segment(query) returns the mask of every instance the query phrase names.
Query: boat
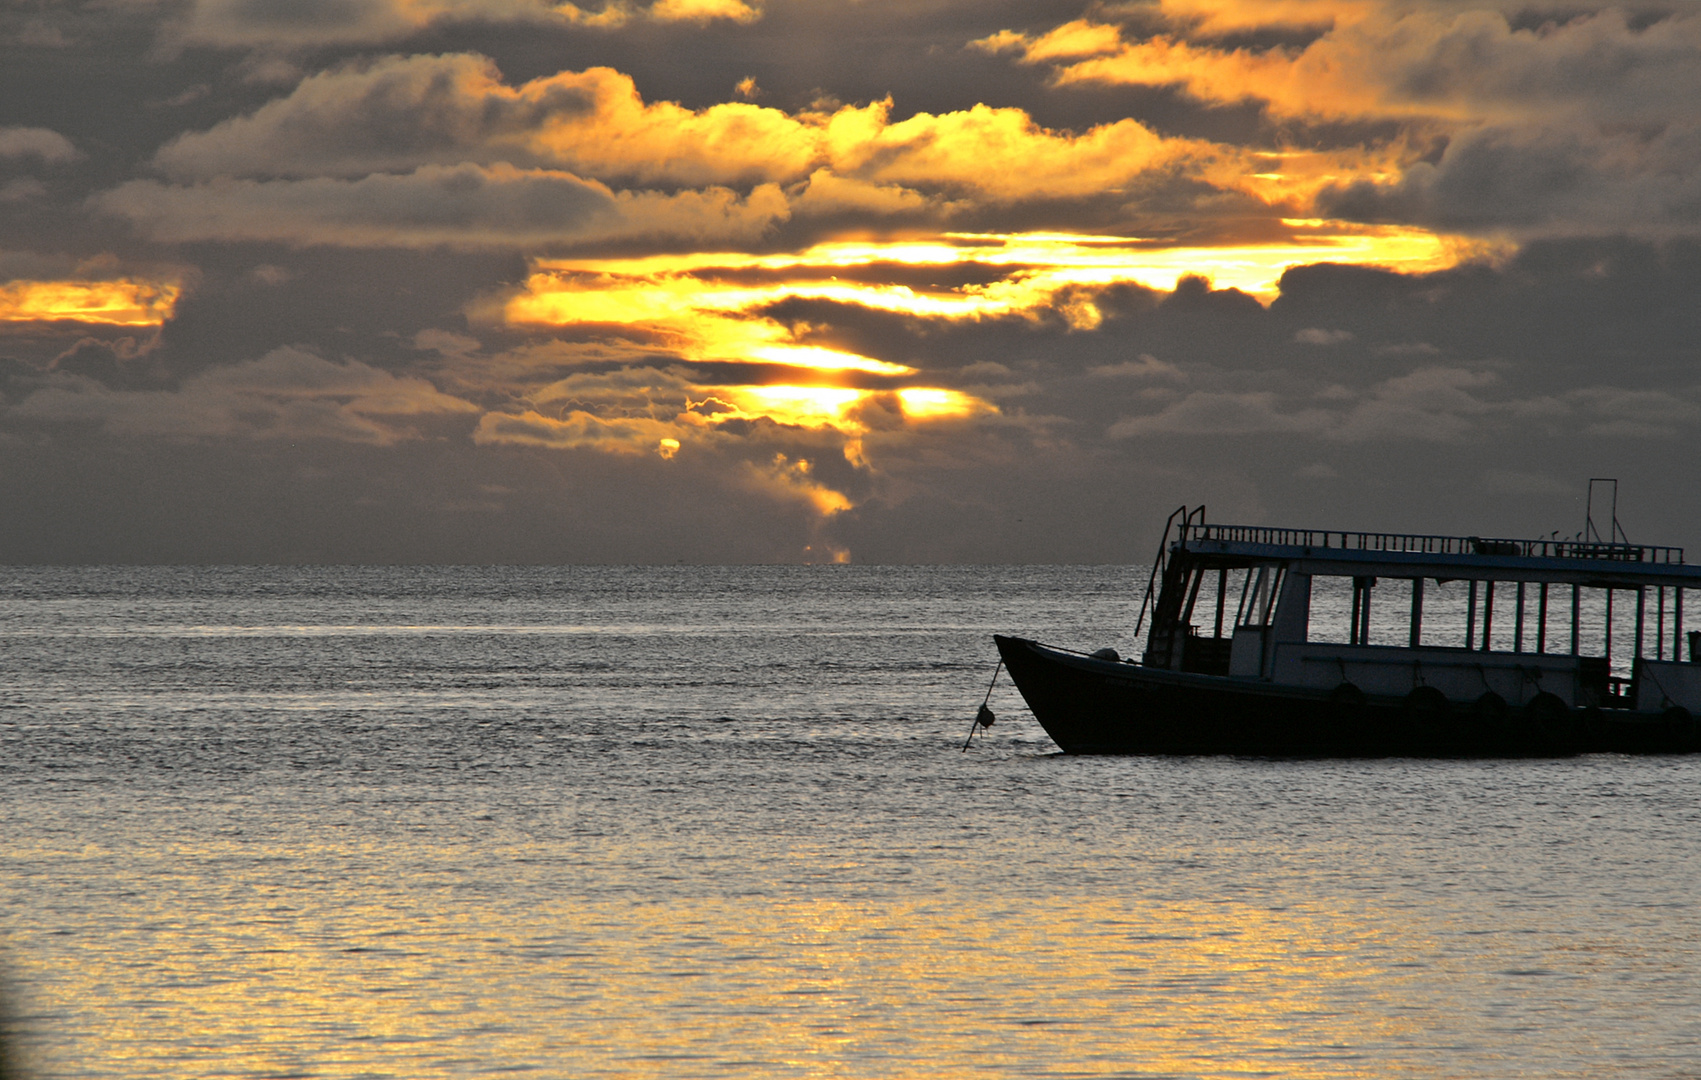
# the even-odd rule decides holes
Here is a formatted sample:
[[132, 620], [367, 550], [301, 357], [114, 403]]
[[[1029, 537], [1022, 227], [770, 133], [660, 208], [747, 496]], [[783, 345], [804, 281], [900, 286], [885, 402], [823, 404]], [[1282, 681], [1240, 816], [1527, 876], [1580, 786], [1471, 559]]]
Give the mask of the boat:
[[1140, 658], [1122, 658], [1109, 648], [1087, 653], [1014, 636], [994, 636], [1002, 663], [1046, 733], [1065, 753], [1330, 757], [1531, 757], [1599, 752], [1688, 753], [1701, 750], [1701, 631], [1684, 631], [1685, 592], [1701, 588], [1701, 566], [1684, 564], [1682, 548], [1630, 544], [1616, 521], [1616, 487], [1612, 528], [1602, 537], [1591, 518], [1577, 538], [1528, 540], [1228, 525], [1206, 522], [1204, 506], [1178, 509], [1167, 522], [1134, 631], [1147, 630]]

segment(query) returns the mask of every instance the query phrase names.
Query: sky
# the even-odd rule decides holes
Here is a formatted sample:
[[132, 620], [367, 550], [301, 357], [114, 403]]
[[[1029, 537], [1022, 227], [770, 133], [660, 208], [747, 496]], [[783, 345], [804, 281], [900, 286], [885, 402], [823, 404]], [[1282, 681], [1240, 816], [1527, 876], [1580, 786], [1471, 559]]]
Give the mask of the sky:
[[1619, 521], [1634, 542], [1701, 545], [1701, 5], [1365, 0], [584, 0], [12, 0], [0, 9], [0, 563], [1110, 563], [1147, 561], [1173, 508], [1204, 503], [1212, 522], [1524, 537], [1578, 532], [1589, 477], [1619, 478]]

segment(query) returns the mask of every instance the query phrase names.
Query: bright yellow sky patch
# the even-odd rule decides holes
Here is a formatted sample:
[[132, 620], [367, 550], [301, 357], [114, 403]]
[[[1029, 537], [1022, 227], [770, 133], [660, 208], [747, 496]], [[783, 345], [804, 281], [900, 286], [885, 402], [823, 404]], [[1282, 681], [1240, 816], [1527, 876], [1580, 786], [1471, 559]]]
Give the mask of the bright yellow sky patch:
[[[844, 455], [855, 464], [861, 460], [860, 438], [869, 431], [865, 409], [878, 408], [920, 424], [996, 413], [995, 405], [967, 393], [934, 385], [904, 385], [926, 376], [919, 368], [814, 340], [819, 330], [803, 323], [784, 324], [766, 313], [784, 301], [827, 301], [935, 322], [1061, 314], [1077, 331], [1092, 331], [1103, 319], [1092, 300], [1093, 290], [1123, 283], [1168, 292], [1183, 275], [1204, 275], [1218, 288], [1238, 288], [1267, 302], [1277, 296], [1281, 275], [1291, 267], [1324, 262], [1376, 266], [1408, 272], [1440, 270], [1485, 251], [1421, 229], [1290, 218], [1284, 242], [1210, 247], [1165, 247], [1135, 238], [1054, 233], [949, 233], [889, 240], [840, 240], [789, 253], [701, 252], [601, 260], [539, 260], [525, 285], [501, 307], [501, 320], [513, 325], [569, 327], [671, 351], [683, 361], [786, 366], [810, 373], [767, 386], [755, 377], [694, 388], [725, 408], [682, 413], [678, 437], [727, 419], [767, 419], [789, 426], [835, 430], [851, 438]], [[824, 513], [832, 511], [812, 482], [783, 469], [763, 471], [765, 482], [803, 493]], [[847, 372], [889, 379], [883, 388], [843, 385]], [[937, 277], [940, 284], [898, 284], [884, 268], [900, 268], [907, 283]], [[1283, 170], [1286, 159], [1271, 155], [1272, 174]], [[663, 442], [659, 451], [666, 458], [678, 449]], [[1000, 272], [987, 282], [987, 266]]]
[[749, 416], [767, 416], [781, 423], [810, 427], [830, 426], [844, 429], [856, 427], [846, 416], [869, 392], [852, 388], [790, 385], [769, 385], [765, 386], [737, 386], [717, 389], [716, 394], [727, 396], [740, 412]]
[[893, 392], [832, 386], [791, 385], [743, 385], [714, 388], [714, 397], [722, 399], [744, 417], [767, 417], [777, 422], [805, 427], [829, 427], [853, 435], [865, 433], [866, 427], [856, 416], [857, 409], [876, 396], [891, 392], [906, 419], [917, 421], [956, 419], [996, 411], [992, 405], [972, 395], [946, 388], [919, 386], [902, 388]]
[[[1205, 275], [1218, 288], [1238, 288], [1267, 302], [1277, 295], [1281, 274], [1294, 266], [1328, 262], [1381, 267], [1404, 272], [1440, 271], [1483, 252], [1483, 245], [1410, 227], [1289, 219], [1287, 242], [1211, 247], [1161, 247], [1131, 238], [1048, 233], [1008, 234], [949, 233], [920, 239], [838, 241], [786, 254], [694, 253], [611, 260], [540, 261], [525, 290], [508, 302], [505, 314], [509, 322], [556, 325], [591, 323], [670, 325], [687, 335], [697, 326], [702, 347], [687, 352], [687, 359], [730, 358], [728, 347], [783, 344], [770, 330], [752, 331], [758, 309], [788, 299], [826, 300], [928, 319], [974, 319], [1027, 314], [1053, 304], [1059, 292], [1072, 288], [1132, 283], [1167, 292], [1183, 274]], [[1006, 277], [990, 283], [926, 288], [829, 276], [834, 269], [865, 270], [882, 264], [938, 268], [943, 278], [955, 267], [973, 265], [1009, 268]], [[751, 270], [770, 271], [776, 280], [759, 285], [721, 280], [716, 274]], [[873, 360], [831, 366], [897, 374]], [[728, 318], [744, 327], [730, 337], [762, 340], [729, 341]], [[752, 361], [798, 363], [801, 358], [777, 359], [751, 354]]]
[[0, 322], [70, 321], [104, 325], [142, 327], [162, 325], [172, 314], [181, 290], [177, 284], [126, 279], [108, 281], [83, 282], [65, 281], [13, 281], [0, 284]]
[[962, 418], [990, 408], [986, 403], [970, 395], [954, 390], [926, 387], [907, 387], [896, 392], [905, 416], [917, 419], [931, 419]]

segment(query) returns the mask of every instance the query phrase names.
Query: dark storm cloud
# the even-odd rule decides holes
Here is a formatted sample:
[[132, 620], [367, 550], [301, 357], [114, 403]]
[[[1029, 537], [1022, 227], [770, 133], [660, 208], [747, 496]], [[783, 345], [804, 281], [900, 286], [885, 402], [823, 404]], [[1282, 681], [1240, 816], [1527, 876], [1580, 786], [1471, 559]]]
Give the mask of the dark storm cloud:
[[160, 171], [176, 180], [216, 177], [351, 177], [430, 164], [503, 161], [522, 165], [556, 163], [527, 146], [526, 138], [551, 121], [589, 112], [595, 105], [596, 83], [568, 78], [545, 80], [516, 93], [504, 85], [494, 63], [480, 55], [384, 57], [368, 64], [331, 70], [305, 78], [292, 92], [245, 116], [223, 121], [208, 131], [181, 134], [161, 148], [153, 161]]
[[428, 28], [486, 21], [565, 26], [618, 27], [636, 19], [701, 25], [719, 19], [748, 22], [758, 11], [738, 0], [654, 0], [650, 3], [634, 3], [618, 0], [583, 5], [543, 0], [214, 0], [193, 0], [162, 29], [162, 44], [171, 49], [198, 44], [274, 51], [330, 46], [377, 45], [406, 38]]
[[423, 415], [477, 412], [476, 406], [439, 392], [429, 383], [417, 378], [400, 378], [361, 363], [334, 363], [301, 349], [281, 348], [255, 360], [207, 370], [172, 389], [114, 390], [106, 384], [59, 369], [42, 380], [44, 384], [9, 411], [10, 418], [24, 427], [56, 423], [87, 424], [115, 434], [141, 436], [301, 439], [324, 439], [385, 445], [417, 435], [398, 418]]
[[1415, 162], [1395, 184], [1360, 181], [1322, 191], [1317, 204], [1323, 213], [1362, 220], [1416, 222], [1441, 228], [1478, 231], [1509, 227], [1526, 233], [1559, 226], [1573, 231], [1666, 233], [1701, 229], [1701, 123], [1650, 130], [1529, 130], [1492, 127], [1454, 137], [1437, 163]]
[[497, 248], [510, 250], [526, 245], [543, 251], [554, 245], [626, 237], [664, 237], [695, 242], [757, 238], [787, 210], [778, 192], [759, 189], [746, 199], [724, 189], [674, 194], [620, 193], [565, 173], [463, 164], [456, 166], [425, 166], [405, 175], [375, 174], [350, 181], [322, 178], [294, 181], [219, 180], [188, 187], [165, 186], [151, 181], [132, 181], [91, 200], [100, 212], [132, 221], [149, 236], [163, 241], [268, 240], [302, 246]]

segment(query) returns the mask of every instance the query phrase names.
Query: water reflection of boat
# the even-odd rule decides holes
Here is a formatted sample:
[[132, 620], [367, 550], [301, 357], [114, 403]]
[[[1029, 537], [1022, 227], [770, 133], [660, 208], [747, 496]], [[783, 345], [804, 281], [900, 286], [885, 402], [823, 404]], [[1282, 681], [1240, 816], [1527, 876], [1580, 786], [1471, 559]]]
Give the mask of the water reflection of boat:
[[[1561, 755], [1584, 751], [1689, 752], [1701, 749], [1701, 632], [1683, 633], [1684, 590], [1701, 588], [1701, 566], [1685, 565], [1681, 549], [1629, 544], [1615, 524], [1607, 538], [1524, 540], [1282, 529], [1205, 523], [1203, 506], [1171, 515], [1139, 616], [1151, 623], [1141, 659], [1120, 660], [1110, 649], [1088, 655], [1012, 636], [995, 638], [1005, 665], [1041, 725], [1069, 753], [1363, 756]], [[1352, 595], [1344, 635], [1320, 633], [1311, 598], [1330, 583]], [[1371, 604], [1392, 592], [1399, 608], [1395, 641], [1384, 616], [1372, 633]], [[1438, 585], [1464, 607], [1461, 638], [1456, 610], [1437, 620]], [[1444, 629], [1454, 644], [1436, 641]]]

